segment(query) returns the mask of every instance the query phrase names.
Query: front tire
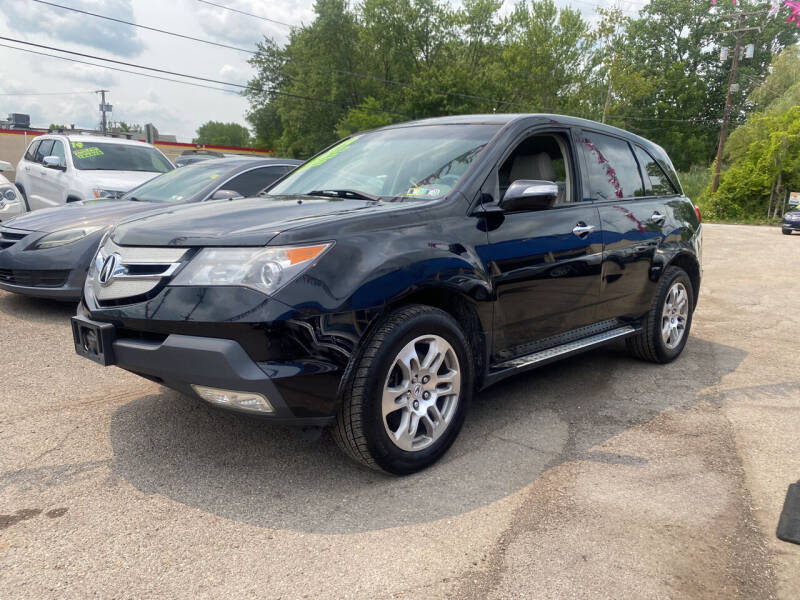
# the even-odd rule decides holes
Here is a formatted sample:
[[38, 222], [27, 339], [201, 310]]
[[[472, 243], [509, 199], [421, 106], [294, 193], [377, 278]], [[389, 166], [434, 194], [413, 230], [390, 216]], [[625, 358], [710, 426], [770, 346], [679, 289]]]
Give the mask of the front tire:
[[666, 270], [660, 281], [649, 310], [643, 321], [641, 331], [626, 340], [627, 347], [630, 353], [638, 358], [657, 363], [669, 363], [679, 356], [685, 346], [690, 331], [694, 307], [694, 290], [688, 274], [681, 268], [673, 266]]
[[425, 468], [437, 461], [450, 447], [461, 429], [472, 394], [474, 375], [471, 350], [463, 332], [451, 315], [436, 308], [420, 305], [410, 305], [391, 313], [380, 322], [356, 356], [343, 381], [341, 402], [333, 432], [334, 439], [345, 453], [368, 467], [400, 475], [409, 474]]
[[782, 234], [787, 235], [791, 235], [792, 233], [792, 231], [788, 229], [782, 229]]

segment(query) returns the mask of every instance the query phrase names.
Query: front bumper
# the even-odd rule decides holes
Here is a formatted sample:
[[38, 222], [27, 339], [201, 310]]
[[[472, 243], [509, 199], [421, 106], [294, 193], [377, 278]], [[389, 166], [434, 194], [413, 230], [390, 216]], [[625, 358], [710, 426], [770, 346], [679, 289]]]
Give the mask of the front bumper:
[[800, 220], [796, 220], [788, 221], [784, 220], [781, 224], [782, 229], [788, 231], [800, 231]]
[[72, 302], [76, 302], [80, 300], [90, 261], [96, 250], [103, 232], [98, 232], [76, 242], [48, 249], [32, 249], [41, 238], [48, 234], [44, 232], [19, 230], [6, 226], [0, 228], [0, 289], [29, 296]]
[[[304, 359], [282, 362], [273, 360], [260, 362], [254, 361], [236, 340], [169, 333], [164, 339], [130, 338], [126, 330], [113, 327], [106, 352], [104, 364], [114, 365], [195, 398], [200, 398], [191, 386], [196, 385], [240, 392], [255, 392], [265, 396], [274, 409], [273, 413], [254, 413], [227, 406], [221, 408], [254, 416], [278, 423], [305, 426], [324, 426], [330, 424], [335, 417], [337, 393], [341, 372], [336, 366], [320, 360]], [[109, 329], [110, 323], [90, 320], [81, 306], [73, 322], [74, 331], [82, 324], [95, 324]], [[80, 340], [75, 332], [75, 345], [77, 354], [88, 356], [80, 346]]]
[[86, 276], [86, 269], [63, 270], [43, 269], [16, 269], [0, 261], [0, 289], [11, 292], [28, 296], [70, 302], [79, 302]]

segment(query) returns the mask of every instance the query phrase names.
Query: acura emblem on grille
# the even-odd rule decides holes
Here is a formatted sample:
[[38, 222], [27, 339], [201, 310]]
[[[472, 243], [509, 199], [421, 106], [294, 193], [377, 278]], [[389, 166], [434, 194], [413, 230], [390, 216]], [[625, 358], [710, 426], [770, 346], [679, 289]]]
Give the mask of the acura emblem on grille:
[[125, 269], [121, 264], [121, 257], [118, 253], [113, 253], [106, 258], [101, 268], [98, 278], [99, 282], [103, 285], [108, 285], [117, 274], [123, 273]]

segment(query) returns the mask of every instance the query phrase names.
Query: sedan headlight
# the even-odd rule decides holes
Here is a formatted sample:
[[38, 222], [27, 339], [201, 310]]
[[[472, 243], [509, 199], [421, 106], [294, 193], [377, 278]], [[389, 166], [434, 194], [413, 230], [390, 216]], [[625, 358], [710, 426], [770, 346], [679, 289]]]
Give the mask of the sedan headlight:
[[125, 192], [121, 191], [101, 189], [93, 189], [92, 191], [95, 198], [98, 199], [118, 199], [122, 197]]
[[7, 185], [9, 186], [0, 186], [0, 200], [10, 201], [14, 201], [18, 200], [17, 192], [13, 186]]
[[13, 186], [6, 185], [4, 186], [0, 186], [0, 211], [8, 210], [14, 206], [16, 206], [19, 200], [16, 190]]
[[206, 248], [199, 252], [176, 277], [170, 285], [179, 286], [241, 286], [254, 288], [266, 294], [272, 294], [314, 264], [333, 244], [325, 243], [309, 246], [245, 248]]
[[32, 247], [33, 250], [52, 248], [64, 245], [78, 241], [103, 228], [103, 226], [86, 226], [75, 228], [62, 230], [51, 233], [39, 239]]

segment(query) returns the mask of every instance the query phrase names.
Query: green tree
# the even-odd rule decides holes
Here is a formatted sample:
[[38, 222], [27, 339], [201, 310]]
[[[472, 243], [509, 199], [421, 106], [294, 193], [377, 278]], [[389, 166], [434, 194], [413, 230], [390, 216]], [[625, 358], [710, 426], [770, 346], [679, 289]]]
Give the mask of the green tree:
[[250, 145], [250, 134], [247, 128], [236, 123], [226, 123], [214, 121], [209, 121], [197, 128], [197, 137], [193, 139], [193, 143], [205, 145], [224, 145], [246, 147]]
[[746, 149], [738, 153], [737, 158], [721, 176], [719, 190], [706, 202], [707, 212], [711, 218], [736, 220], [757, 218], [766, 219], [779, 216], [787, 190], [800, 187], [800, 104], [782, 113], [757, 113], [753, 115], [747, 125], [753, 131]]
[[349, 110], [348, 112], [336, 126], [336, 135], [341, 138], [348, 136], [356, 132], [377, 128], [394, 122], [391, 114], [383, 112], [380, 103], [374, 98], [368, 97], [359, 106]]

